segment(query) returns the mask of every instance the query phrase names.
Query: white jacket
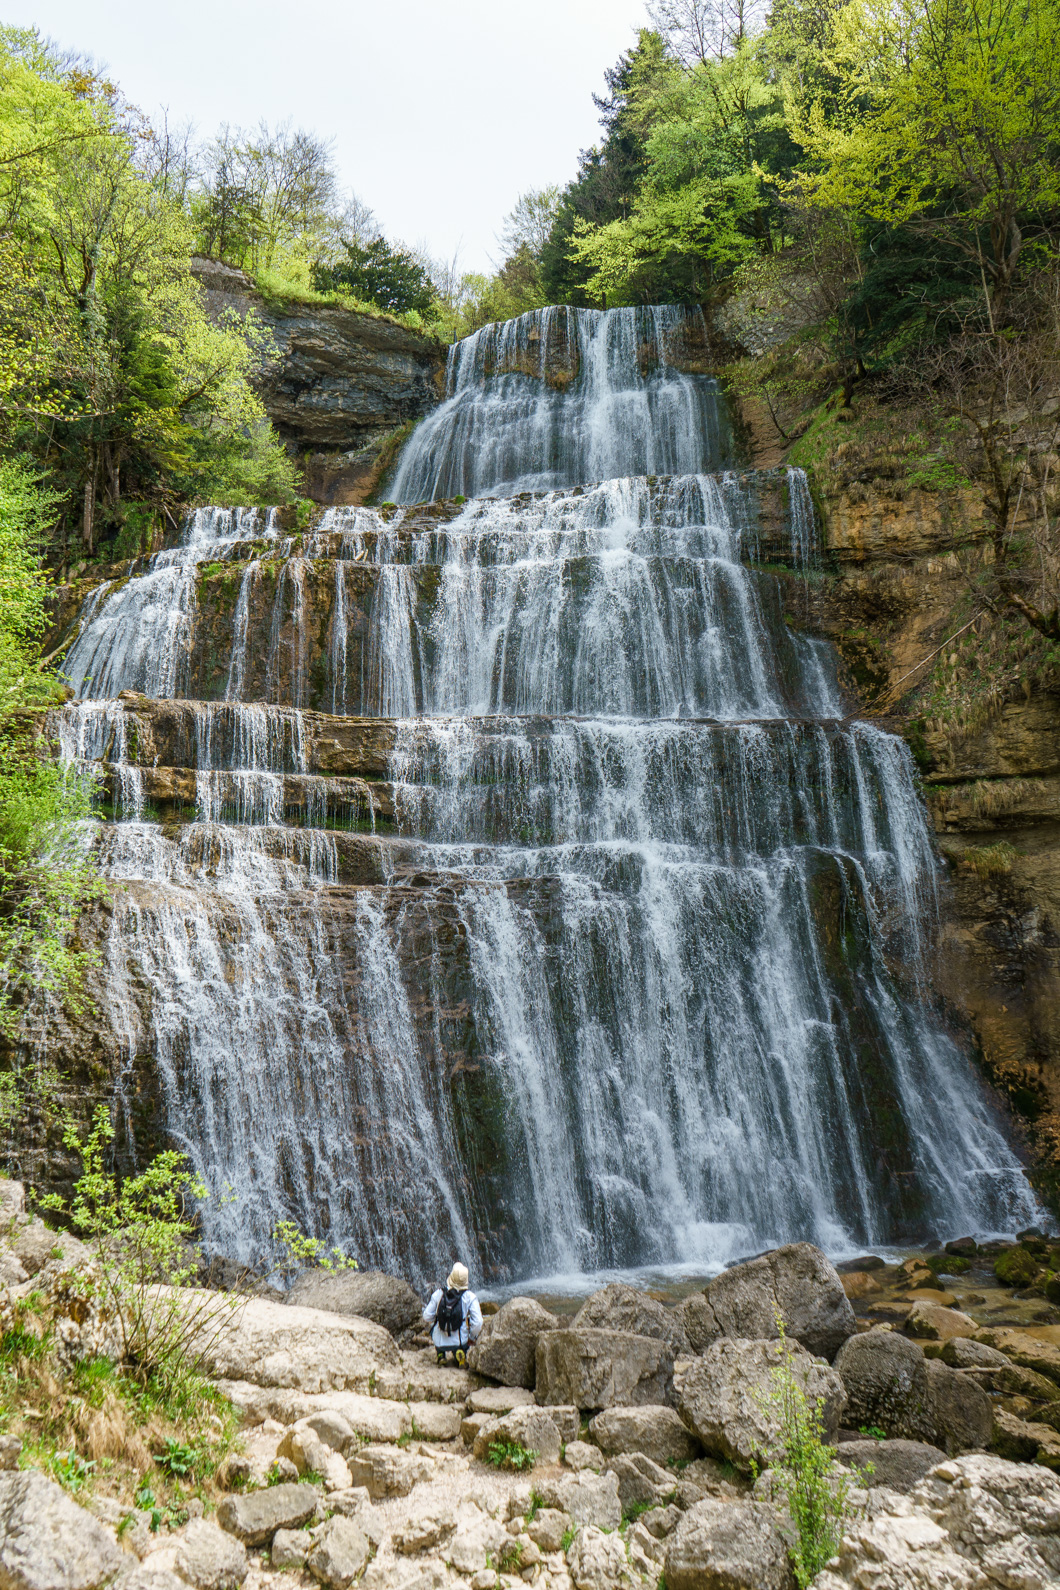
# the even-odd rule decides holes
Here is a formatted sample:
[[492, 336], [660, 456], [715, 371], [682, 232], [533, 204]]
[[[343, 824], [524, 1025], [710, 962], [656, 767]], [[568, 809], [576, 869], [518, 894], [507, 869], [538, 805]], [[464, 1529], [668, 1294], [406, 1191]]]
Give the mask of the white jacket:
[[461, 1294], [462, 1324], [458, 1335], [445, 1335], [435, 1321], [443, 1293], [442, 1289], [436, 1289], [422, 1314], [423, 1321], [432, 1325], [431, 1338], [437, 1348], [447, 1348], [466, 1347], [476, 1340], [482, 1329], [483, 1319], [479, 1302], [475, 1294], [466, 1288]]

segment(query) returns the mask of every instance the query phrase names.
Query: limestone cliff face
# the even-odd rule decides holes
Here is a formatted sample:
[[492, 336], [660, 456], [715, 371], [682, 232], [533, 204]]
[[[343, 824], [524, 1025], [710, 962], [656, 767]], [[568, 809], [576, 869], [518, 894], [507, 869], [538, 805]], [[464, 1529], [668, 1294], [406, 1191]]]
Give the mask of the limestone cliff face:
[[280, 358], [262, 370], [257, 385], [273, 425], [290, 448], [306, 461], [308, 494], [323, 504], [351, 504], [363, 501], [378, 482], [380, 453], [392, 432], [419, 418], [438, 401], [444, 388], [446, 348], [436, 339], [384, 319], [325, 304], [266, 302], [244, 273], [214, 261], [197, 258], [192, 267], [213, 316], [255, 314], [272, 335]]
[[940, 988], [961, 1023], [971, 1025], [986, 1071], [1025, 1123], [1042, 1190], [1055, 1202], [1060, 1194], [1060, 696], [1043, 690], [1008, 692], [976, 726], [950, 727], [928, 716], [915, 688], [948, 660], [952, 635], [969, 619], [969, 566], [990, 556], [982, 504], [975, 490], [910, 490], [875, 481], [817, 494], [828, 558], [808, 597], [789, 582], [790, 618], [830, 634], [847, 664], [849, 683], [863, 710], [884, 712], [887, 726], [905, 734], [918, 761], [944, 864], [940, 890]]

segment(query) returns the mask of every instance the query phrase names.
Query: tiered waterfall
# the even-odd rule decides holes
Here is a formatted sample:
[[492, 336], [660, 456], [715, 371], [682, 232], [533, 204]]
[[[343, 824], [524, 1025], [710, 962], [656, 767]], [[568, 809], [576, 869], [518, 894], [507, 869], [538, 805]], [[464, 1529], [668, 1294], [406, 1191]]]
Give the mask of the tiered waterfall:
[[487, 328], [451, 350], [448, 396], [408, 442], [391, 490], [403, 507], [330, 510], [307, 536], [285, 536], [274, 514], [212, 509], [192, 514], [181, 544], [90, 593], [65, 667], [79, 697], [57, 725], [69, 761], [103, 766], [107, 821], [96, 843], [114, 891], [102, 984], [121, 1080], [145, 1054], [158, 1077], [167, 1129], [217, 1194], [202, 1214], [208, 1245], [245, 1261], [261, 1260], [281, 1219], [422, 1281], [440, 1275], [457, 1252], [485, 1281], [639, 1266], [713, 1268], [782, 1240], [809, 1238], [828, 1248], [1027, 1226], [1038, 1207], [970, 1060], [937, 1011], [928, 976], [937, 867], [906, 747], [874, 725], [847, 720], [830, 648], [785, 623], [778, 580], [754, 568], [766, 555], [805, 577], [816, 559], [812, 506], [800, 472], [735, 473], [723, 408], [702, 360], [698, 318], [673, 309], [597, 313], [560, 309]]

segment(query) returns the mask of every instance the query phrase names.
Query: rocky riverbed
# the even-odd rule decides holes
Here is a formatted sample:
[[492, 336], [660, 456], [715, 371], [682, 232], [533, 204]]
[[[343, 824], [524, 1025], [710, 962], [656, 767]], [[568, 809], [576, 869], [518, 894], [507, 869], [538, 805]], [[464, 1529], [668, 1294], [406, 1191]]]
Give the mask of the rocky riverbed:
[[[42, 1471], [30, 1424], [12, 1413], [0, 1449], [0, 1584], [12, 1590], [93, 1590], [110, 1582], [130, 1590], [253, 1590], [282, 1582], [340, 1590], [486, 1590], [530, 1584], [553, 1590], [666, 1585], [667, 1590], [791, 1590], [791, 1524], [768, 1467], [780, 1428], [767, 1398], [776, 1364], [786, 1360], [853, 1484], [842, 1548], [815, 1581], [816, 1590], [848, 1585], [1042, 1588], [1060, 1580], [1060, 1347], [1049, 1326], [981, 1325], [911, 1267], [838, 1272], [816, 1247], [796, 1243], [730, 1269], [674, 1306], [625, 1285], [607, 1285], [565, 1318], [518, 1296], [490, 1314], [467, 1367], [439, 1366], [433, 1351], [417, 1344], [419, 1300], [404, 1281], [380, 1275], [307, 1273], [283, 1300], [158, 1286], [152, 1295], [197, 1320], [202, 1371], [240, 1413], [240, 1441], [204, 1493], [163, 1514], [104, 1474], [72, 1494]], [[117, 1347], [105, 1305], [84, 1299], [92, 1252], [24, 1213], [21, 1186], [6, 1182], [1, 1309], [7, 1332], [30, 1297], [49, 1326], [56, 1380]], [[875, 1320], [862, 1311], [865, 1274], [905, 1300], [874, 1299]], [[497, 1456], [535, 1454], [524, 1473], [496, 1466]]]

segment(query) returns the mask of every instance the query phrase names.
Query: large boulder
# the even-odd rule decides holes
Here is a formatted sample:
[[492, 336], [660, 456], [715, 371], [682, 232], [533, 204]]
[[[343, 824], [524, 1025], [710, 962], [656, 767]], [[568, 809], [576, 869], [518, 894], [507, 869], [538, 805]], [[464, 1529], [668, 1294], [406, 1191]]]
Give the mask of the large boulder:
[[200, 1518], [188, 1520], [174, 1565], [178, 1576], [197, 1590], [235, 1590], [243, 1583], [248, 1571], [248, 1560], [245, 1546], [211, 1520]]
[[1002, 1369], [1009, 1365], [1010, 1361], [1004, 1354], [982, 1342], [959, 1337], [946, 1340], [939, 1356], [942, 1362], [956, 1369]]
[[231, 1494], [223, 1497], [217, 1508], [217, 1521], [220, 1527], [248, 1547], [268, 1544], [278, 1529], [296, 1529], [314, 1516], [320, 1501], [319, 1493], [313, 1486], [300, 1484], [281, 1484], [243, 1495]]
[[930, 1471], [908, 1498], [878, 1491], [879, 1500], [866, 1517], [850, 1523], [844, 1531], [836, 1565], [825, 1568], [814, 1581], [814, 1590], [849, 1590], [869, 1585], [906, 1590], [993, 1590], [993, 1586], [1039, 1590], [1060, 1580], [1060, 1477], [1040, 1467], [1014, 1464], [992, 1456], [975, 1454], [943, 1462]]
[[617, 1455], [609, 1460], [606, 1471], [616, 1476], [619, 1498], [623, 1512], [628, 1512], [632, 1507], [640, 1505], [664, 1506], [674, 1494], [677, 1478], [673, 1470], [664, 1469], [642, 1453]]
[[778, 1311], [788, 1337], [800, 1342], [809, 1352], [832, 1360], [844, 1342], [856, 1333], [856, 1318], [837, 1271], [820, 1249], [810, 1243], [793, 1243], [726, 1270], [708, 1285], [704, 1293], [716, 1325], [715, 1335], [760, 1340], [778, 1337]]
[[313, 1545], [305, 1560], [305, 1565], [313, 1576], [330, 1590], [347, 1590], [361, 1574], [369, 1559], [370, 1553], [369, 1541], [357, 1523], [349, 1518], [339, 1515], [328, 1520], [318, 1531]]
[[968, 1375], [935, 1359], [925, 1361], [935, 1442], [951, 1455], [987, 1446], [991, 1440], [993, 1425], [993, 1406], [988, 1396]]
[[574, 1317], [571, 1328], [575, 1330], [603, 1329], [656, 1338], [667, 1342], [673, 1357], [686, 1356], [692, 1349], [679, 1317], [643, 1292], [626, 1284], [612, 1283], [591, 1295]]
[[916, 1300], [904, 1322], [904, 1331], [908, 1336], [931, 1341], [973, 1337], [979, 1329], [977, 1322], [968, 1315], [958, 1310], [922, 1300]]
[[535, 1477], [534, 1490], [540, 1498], [542, 1506], [569, 1515], [576, 1525], [590, 1525], [609, 1530], [617, 1529], [621, 1521], [622, 1511], [619, 1499], [619, 1480], [613, 1472], [597, 1475], [587, 1470], [577, 1474], [555, 1478]]
[[22, 1215], [16, 1218], [5, 1235], [6, 1244], [30, 1277], [39, 1274], [50, 1260], [61, 1260], [69, 1267], [82, 1267], [93, 1263], [95, 1256], [92, 1248], [67, 1232], [53, 1230], [38, 1219]]
[[717, 1321], [704, 1291], [697, 1291], [682, 1300], [673, 1310], [673, 1316], [684, 1332], [692, 1352], [697, 1355], [718, 1338], [720, 1333]]
[[637, 1577], [631, 1570], [624, 1543], [618, 1535], [590, 1525], [579, 1528], [568, 1553], [568, 1569], [576, 1590], [619, 1590], [626, 1585], [632, 1589]]
[[994, 1327], [977, 1332], [976, 1340], [1002, 1352], [1013, 1362], [1022, 1367], [1030, 1369], [1060, 1383], [1060, 1346], [1040, 1340], [1017, 1328], [1002, 1328]]
[[544, 1407], [521, 1407], [491, 1421], [479, 1431], [474, 1441], [473, 1453], [476, 1458], [485, 1461], [493, 1444], [516, 1445], [535, 1452], [541, 1463], [555, 1463], [560, 1460], [561, 1438], [559, 1429]]
[[711, 1498], [700, 1502], [688, 1510], [668, 1540], [665, 1558], [666, 1590], [795, 1590], [795, 1579], [788, 1551], [773, 1509], [765, 1503], [722, 1501]]
[[673, 1408], [662, 1406], [612, 1407], [596, 1415], [590, 1422], [590, 1436], [603, 1454], [610, 1456], [626, 1453], [641, 1453], [660, 1465], [672, 1462], [687, 1462], [700, 1456], [702, 1449], [698, 1439], [690, 1432]]
[[842, 1381], [834, 1369], [816, 1361], [807, 1351], [792, 1343], [722, 1338], [680, 1372], [675, 1385], [676, 1405], [681, 1418], [709, 1453], [725, 1458], [744, 1470], [768, 1457], [778, 1440], [780, 1416], [770, 1400], [776, 1388], [775, 1370], [786, 1364], [799, 1385], [820, 1410], [824, 1440], [831, 1442], [837, 1440], [840, 1416], [846, 1400]]
[[379, 1271], [335, 1271], [310, 1270], [300, 1275], [286, 1295], [285, 1302], [289, 1305], [319, 1309], [346, 1316], [368, 1319], [382, 1326], [395, 1338], [420, 1323], [424, 1304], [408, 1282]]
[[673, 1358], [667, 1341], [603, 1329], [569, 1330], [547, 1332], [538, 1338], [536, 1362], [537, 1398], [543, 1404], [572, 1404], [579, 1409], [600, 1409], [618, 1405], [664, 1404], [671, 1400], [673, 1379]]
[[469, 1366], [477, 1372], [508, 1386], [533, 1390], [536, 1378], [536, 1352], [538, 1340], [542, 1333], [556, 1330], [560, 1324], [557, 1318], [531, 1298], [513, 1298], [503, 1305], [497, 1314], [486, 1318], [481, 1335], [469, 1354]]
[[888, 1436], [917, 1441], [934, 1442], [935, 1422], [924, 1353], [919, 1345], [891, 1331], [873, 1330], [850, 1338], [837, 1355], [834, 1366], [842, 1380], [847, 1399], [845, 1418], [850, 1428], [879, 1427]]
[[337, 1315], [321, 1309], [297, 1307], [260, 1299], [239, 1300], [233, 1307], [211, 1294], [185, 1289], [158, 1288], [165, 1307], [170, 1297], [197, 1322], [204, 1369], [211, 1377], [268, 1386], [297, 1388], [306, 1394], [345, 1389], [368, 1394], [379, 1371], [400, 1366], [400, 1356], [393, 1339], [384, 1327], [365, 1319]]
[[904, 1493], [912, 1491], [930, 1470], [945, 1459], [945, 1453], [932, 1444], [900, 1439], [882, 1441], [871, 1439], [844, 1441], [837, 1447], [836, 1458], [839, 1463], [858, 1472], [860, 1484], [868, 1488], [883, 1486]]
[[124, 1559], [112, 1535], [90, 1514], [71, 1500], [60, 1487], [37, 1471], [0, 1472], [0, 1585], [5, 1590], [93, 1590], [116, 1574]]

